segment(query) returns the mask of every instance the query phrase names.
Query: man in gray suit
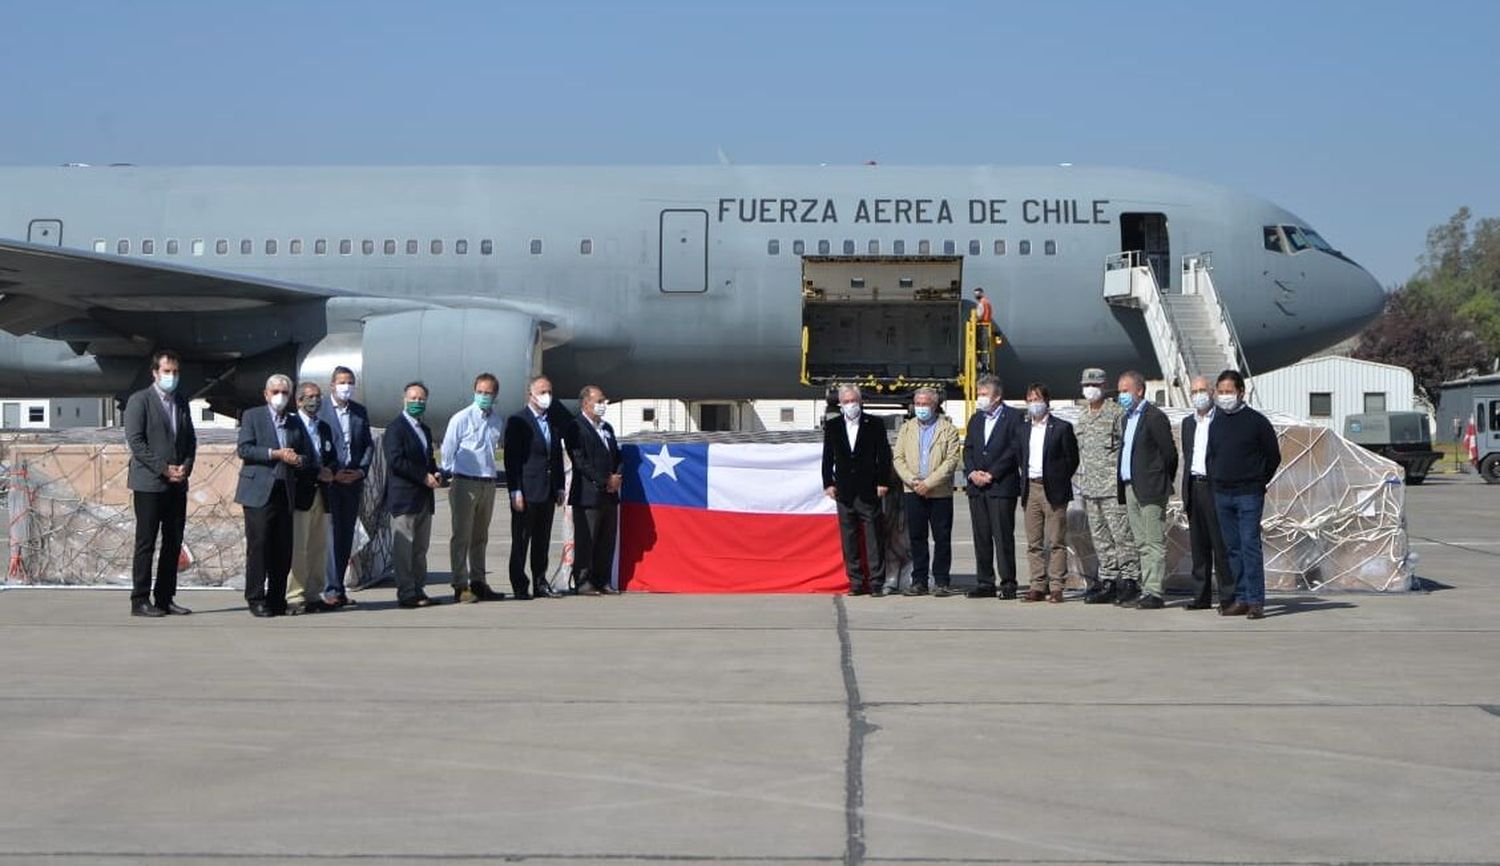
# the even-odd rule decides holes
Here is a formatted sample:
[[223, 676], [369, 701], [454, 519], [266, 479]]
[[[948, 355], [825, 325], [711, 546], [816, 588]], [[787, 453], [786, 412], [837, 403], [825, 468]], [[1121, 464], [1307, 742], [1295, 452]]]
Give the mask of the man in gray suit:
[[237, 450], [243, 463], [234, 500], [244, 508], [247, 543], [245, 597], [251, 614], [260, 618], [288, 614], [287, 581], [292, 559], [293, 537], [294, 474], [306, 447], [303, 426], [287, 416], [293, 384], [288, 376], [276, 373], [267, 380], [264, 394], [267, 404], [247, 410], [241, 419]]
[[322, 599], [325, 604], [336, 607], [354, 604], [345, 588], [345, 575], [352, 552], [355, 529], [363, 496], [365, 479], [373, 459], [374, 445], [366, 407], [352, 399], [357, 379], [351, 369], [339, 365], [333, 372], [331, 384], [331, 399], [323, 402], [319, 415], [332, 431], [336, 457], [333, 480], [326, 493], [331, 521], [332, 547], [328, 573]]
[[[187, 401], [176, 393], [180, 371], [179, 355], [167, 349], [155, 352], [152, 361], [153, 384], [130, 395], [124, 413], [125, 437], [131, 452], [126, 483], [132, 494], [136, 525], [131, 602], [133, 616], [152, 617], [189, 614], [190, 610], [174, 603], [178, 564], [185, 522], [188, 481], [195, 457], [196, 438]], [[158, 533], [161, 537], [153, 604], [151, 567]]]

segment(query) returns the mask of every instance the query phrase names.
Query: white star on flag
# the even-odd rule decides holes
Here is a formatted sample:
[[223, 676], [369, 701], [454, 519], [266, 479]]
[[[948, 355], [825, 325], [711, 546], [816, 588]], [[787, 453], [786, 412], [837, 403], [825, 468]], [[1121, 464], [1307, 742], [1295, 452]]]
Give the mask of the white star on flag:
[[687, 458], [674, 457], [670, 454], [668, 446], [664, 444], [659, 452], [654, 455], [645, 452], [644, 457], [653, 464], [652, 479], [665, 475], [676, 481], [675, 466]]

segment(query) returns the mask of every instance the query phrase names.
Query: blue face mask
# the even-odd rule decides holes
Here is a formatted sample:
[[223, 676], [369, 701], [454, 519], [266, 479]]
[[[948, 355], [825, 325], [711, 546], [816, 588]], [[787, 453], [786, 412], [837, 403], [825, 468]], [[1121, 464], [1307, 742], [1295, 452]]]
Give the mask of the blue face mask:
[[920, 421], [925, 423], [931, 420], [934, 416], [933, 408], [928, 406], [918, 406], [914, 408], [914, 415]]
[[474, 404], [482, 411], [487, 411], [494, 405], [495, 396], [487, 393], [477, 392], [474, 395]]
[[1117, 398], [1119, 405], [1123, 408], [1128, 411], [1132, 409], [1135, 402], [1135, 398], [1133, 394], [1129, 392], [1121, 392]]

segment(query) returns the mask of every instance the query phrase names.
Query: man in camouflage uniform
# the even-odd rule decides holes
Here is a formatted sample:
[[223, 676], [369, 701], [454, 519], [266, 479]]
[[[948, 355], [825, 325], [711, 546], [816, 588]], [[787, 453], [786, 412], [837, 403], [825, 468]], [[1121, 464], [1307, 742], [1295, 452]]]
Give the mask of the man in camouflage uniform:
[[1127, 519], [1126, 508], [1117, 501], [1118, 462], [1122, 436], [1119, 426], [1123, 411], [1117, 402], [1105, 399], [1104, 388], [1107, 380], [1103, 369], [1090, 368], [1083, 371], [1081, 382], [1086, 403], [1074, 424], [1080, 455], [1078, 480], [1082, 493], [1082, 501], [1098, 562], [1098, 577], [1090, 582], [1084, 601], [1090, 605], [1114, 602], [1120, 587], [1119, 581], [1139, 581], [1140, 567]]

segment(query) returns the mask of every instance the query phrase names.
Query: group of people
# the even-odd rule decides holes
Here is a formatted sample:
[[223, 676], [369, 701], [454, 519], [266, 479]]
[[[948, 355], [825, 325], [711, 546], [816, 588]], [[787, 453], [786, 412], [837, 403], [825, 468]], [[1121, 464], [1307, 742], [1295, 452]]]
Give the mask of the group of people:
[[[969, 506], [979, 579], [967, 597], [1062, 603], [1067, 572], [1067, 510], [1077, 486], [1099, 564], [1098, 577], [1090, 579], [1083, 601], [1149, 610], [1165, 608], [1167, 503], [1179, 479], [1188, 520], [1196, 591], [1188, 609], [1213, 609], [1216, 590], [1221, 615], [1264, 617], [1265, 585], [1261, 526], [1266, 490], [1282, 460], [1276, 434], [1269, 420], [1245, 403], [1245, 381], [1238, 371], [1225, 370], [1213, 381], [1199, 375], [1190, 384], [1194, 412], [1181, 422], [1181, 462], [1166, 413], [1146, 400], [1144, 376], [1133, 370], [1118, 376], [1116, 399], [1107, 399], [1105, 371], [1091, 367], [1080, 376], [1084, 406], [1073, 424], [1052, 415], [1049, 388], [1038, 383], [1027, 387], [1025, 411], [1004, 405], [1000, 379], [988, 374], [977, 381], [976, 411], [962, 436], [940, 407], [941, 394], [922, 387], [914, 394], [912, 417], [901, 426], [892, 449], [880, 418], [863, 413], [859, 387], [845, 384], [838, 391], [840, 415], [825, 422], [822, 469], [825, 493], [836, 501], [850, 595], [886, 595], [880, 504], [894, 486], [900, 489], [912, 560], [911, 582], [902, 595], [956, 596], [951, 580], [954, 479], [961, 467]], [[1015, 514], [1022, 509], [1026, 535], [1029, 583], [1023, 595], [1019, 590], [1015, 552]]]
[[[401, 414], [386, 425], [381, 444], [386, 466], [383, 505], [390, 515], [398, 607], [419, 609], [439, 602], [427, 594], [427, 558], [437, 489], [447, 488], [452, 522], [449, 554], [454, 602], [469, 603], [505, 598], [486, 580], [486, 555], [499, 475], [495, 453], [502, 450], [513, 536], [508, 569], [512, 599], [558, 597], [547, 575], [553, 519], [565, 491], [563, 452], [568, 451], [575, 474], [568, 495], [574, 518], [573, 589], [582, 596], [615, 594], [610, 582], [619, 495], [623, 482], [620, 451], [613, 428], [604, 418], [609, 402], [600, 387], [583, 388], [578, 417], [553, 406], [552, 384], [545, 376], [533, 377], [526, 385], [526, 406], [505, 419], [494, 412], [500, 382], [484, 372], [474, 380], [473, 403], [452, 417], [439, 446], [423, 420], [429, 391], [420, 381], [403, 388]], [[344, 584], [375, 444], [367, 409], [354, 400], [355, 372], [338, 366], [332, 375], [328, 402], [319, 383], [274, 374], [265, 382], [264, 403], [243, 414], [236, 447], [241, 466], [234, 500], [244, 511], [246, 546], [245, 600], [252, 616], [268, 617], [329, 611], [356, 604]], [[181, 358], [169, 350], [152, 356], [152, 384], [130, 395], [125, 412], [126, 439], [131, 452], [128, 475], [136, 521], [131, 611], [134, 616], [159, 617], [191, 613], [175, 601], [177, 571], [197, 442], [186, 398], [177, 392]]]

